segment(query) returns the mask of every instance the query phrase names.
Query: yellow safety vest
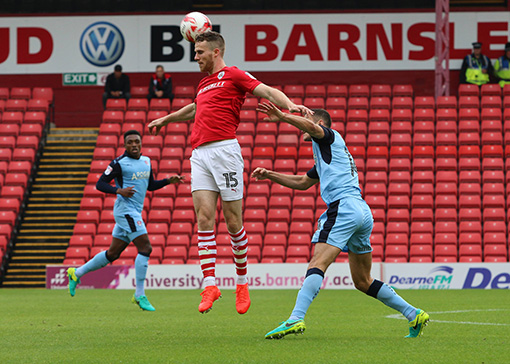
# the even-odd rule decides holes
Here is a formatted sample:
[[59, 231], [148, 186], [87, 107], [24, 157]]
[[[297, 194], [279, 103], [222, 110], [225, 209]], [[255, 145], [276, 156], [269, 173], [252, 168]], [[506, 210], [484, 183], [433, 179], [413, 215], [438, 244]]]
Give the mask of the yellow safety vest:
[[[466, 71], [466, 82], [474, 84], [481, 85], [485, 84], [489, 82], [489, 74], [487, 73], [484, 74], [482, 71], [483, 69], [487, 69], [487, 66], [485, 67], [474, 57], [472, 55], [468, 55], [468, 68]], [[488, 60], [486, 56], [480, 55], [486, 59], [485, 65], [488, 65]]]
[[496, 76], [501, 79], [499, 83], [503, 88], [506, 84], [510, 84], [510, 60], [504, 56], [503, 56], [499, 58], [498, 58], [495, 63], [494, 68]]

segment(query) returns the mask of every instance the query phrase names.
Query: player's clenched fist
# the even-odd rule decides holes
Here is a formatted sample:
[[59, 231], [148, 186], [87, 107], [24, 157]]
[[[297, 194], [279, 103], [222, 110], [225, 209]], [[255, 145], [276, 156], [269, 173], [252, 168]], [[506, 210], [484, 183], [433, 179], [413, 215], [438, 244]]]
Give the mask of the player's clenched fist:
[[268, 178], [268, 170], [265, 170], [267, 169], [261, 167], [257, 167], [252, 173], [251, 177], [254, 178], [258, 180], [263, 180]]

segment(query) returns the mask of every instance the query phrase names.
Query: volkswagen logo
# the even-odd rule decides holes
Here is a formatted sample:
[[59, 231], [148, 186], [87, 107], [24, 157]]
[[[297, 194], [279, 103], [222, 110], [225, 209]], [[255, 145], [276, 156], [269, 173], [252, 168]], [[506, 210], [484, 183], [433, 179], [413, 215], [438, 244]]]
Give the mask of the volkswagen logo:
[[88, 62], [96, 66], [105, 67], [110, 65], [118, 61], [122, 55], [124, 50], [124, 37], [118, 28], [113, 24], [106, 22], [97, 22], [88, 26], [81, 35], [80, 42], [80, 49], [83, 56]]

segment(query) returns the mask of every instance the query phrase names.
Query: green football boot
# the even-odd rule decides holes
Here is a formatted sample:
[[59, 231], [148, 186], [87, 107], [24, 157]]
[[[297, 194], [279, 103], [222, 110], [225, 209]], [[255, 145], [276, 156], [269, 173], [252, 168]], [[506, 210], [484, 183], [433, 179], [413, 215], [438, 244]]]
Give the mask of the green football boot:
[[409, 321], [409, 335], [406, 336], [406, 338], [415, 338], [421, 336], [423, 332], [424, 327], [428, 325], [429, 319], [429, 314], [428, 314], [424, 311], [420, 309], [416, 309], [416, 317], [413, 321]]
[[68, 268], [67, 272], [68, 280], [69, 280], [68, 285], [68, 289], [71, 296], [71, 297], [75, 297], [76, 287], [80, 282], [81, 284], [80, 279], [76, 276], [75, 271], [76, 273], [76, 268]]
[[293, 320], [288, 319], [280, 324], [277, 328], [267, 333], [265, 336], [266, 339], [280, 339], [289, 334], [293, 333], [297, 334], [302, 333], [306, 330], [305, 324], [303, 319]]
[[141, 296], [137, 299], [134, 294], [131, 301], [139, 306], [142, 310], [147, 311], [155, 311], [155, 309], [148, 300], [146, 296], [144, 295]]

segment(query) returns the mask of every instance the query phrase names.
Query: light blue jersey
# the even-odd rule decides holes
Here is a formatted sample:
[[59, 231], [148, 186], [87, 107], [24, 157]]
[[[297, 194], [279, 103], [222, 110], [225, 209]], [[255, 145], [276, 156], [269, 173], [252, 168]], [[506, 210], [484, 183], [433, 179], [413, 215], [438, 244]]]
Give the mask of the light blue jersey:
[[313, 139], [313, 151], [316, 165], [306, 174], [311, 178], [320, 180], [321, 197], [329, 208], [318, 219], [318, 227], [312, 238], [312, 243], [323, 242], [337, 247], [343, 251], [350, 251], [357, 254], [364, 254], [372, 251], [369, 238], [373, 227], [373, 218], [369, 207], [361, 197], [357, 169], [354, 161], [346, 146], [345, 142], [338, 132], [328, 128], [322, 127], [325, 133], [324, 139]]
[[324, 139], [312, 139], [312, 143], [315, 165], [313, 169], [308, 172], [309, 177], [320, 180], [320, 187], [321, 197], [328, 206], [333, 202], [348, 196], [361, 198], [361, 192], [356, 165], [351, 155], [346, 146], [345, 142], [338, 132], [329, 128], [322, 127], [325, 133]]
[[113, 179], [117, 188], [123, 188], [133, 186], [136, 191], [132, 197], [127, 198], [119, 194], [114, 205], [114, 215], [137, 214], [141, 214], [145, 198], [152, 172], [150, 158], [142, 155], [139, 159], [134, 159], [125, 154], [113, 160], [107, 168], [102, 177], [102, 181], [109, 182]]
[[[168, 180], [154, 180], [151, 165], [150, 158], [141, 155], [139, 159], [131, 158], [126, 152], [123, 155], [112, 161], [96, 184], [96, 188], [101, 191], [107, 193], [115, 194], [118, 188], [134, 187], [135, 192], [133, 196], [128, 198], [118, 194], [114, 207], [114, 216], [116, 223], [112, 235], [117, 238], [123, 240], [128, 243], [137, 237], [147, 233], [146, 228], [141, 215], [147, 190], [152, 191], [163, 187], [168, 184]], [[114, 178], [116, 187], [111, 186], [110, 183]]]

